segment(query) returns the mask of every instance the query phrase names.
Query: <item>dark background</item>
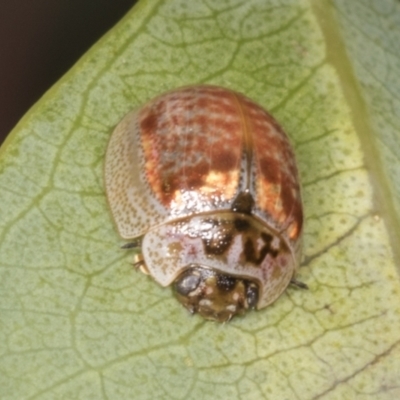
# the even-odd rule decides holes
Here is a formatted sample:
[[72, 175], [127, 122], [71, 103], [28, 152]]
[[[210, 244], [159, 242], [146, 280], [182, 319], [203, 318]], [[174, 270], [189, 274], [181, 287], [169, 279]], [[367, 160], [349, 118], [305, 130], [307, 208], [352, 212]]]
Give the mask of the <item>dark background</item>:
[[135, 4], [137, 0], [0, 0], [0, 144], [24, 114], [41, 96], [56, 81], [105, 33], [117, 23], [130, 8]]

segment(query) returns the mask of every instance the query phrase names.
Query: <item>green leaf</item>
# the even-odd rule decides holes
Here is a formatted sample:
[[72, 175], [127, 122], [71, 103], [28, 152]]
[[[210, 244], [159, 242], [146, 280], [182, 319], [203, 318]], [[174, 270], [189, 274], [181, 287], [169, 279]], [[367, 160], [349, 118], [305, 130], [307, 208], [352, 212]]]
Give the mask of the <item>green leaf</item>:
[[[400, 3], [396, 0], [334, 0], [151, 0], [143, 0], [32, 108], [7, 139], [0, 152], [1, 205], [0, 214], [0, 398], [4, 399], [202, 399], [400, 399], [400, 291], [398, 261], [400, 194], [400, 95]], [[268, 108], [284, 126], [294, 143], [301, 174], [306, 217], [304, 259], [299, 278], [310, 286], [309, 292], [291, 288], [272, 306], [221, 325], [188, 314], [167, 290], [131, 267], [132, 253], [123, 251], [106, 204], [102, 174], [104, 154], [111, 131], [126, 112], [167, 89], [194, 83], [212, 83], [239, 90]]]

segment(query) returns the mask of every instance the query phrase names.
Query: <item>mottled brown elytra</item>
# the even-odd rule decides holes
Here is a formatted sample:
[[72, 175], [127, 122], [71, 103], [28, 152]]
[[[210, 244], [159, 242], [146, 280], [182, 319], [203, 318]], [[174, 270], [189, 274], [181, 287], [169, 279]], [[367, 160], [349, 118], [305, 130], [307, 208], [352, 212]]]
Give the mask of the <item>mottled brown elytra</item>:
[[206, 85], [199, 85], [176, 89], [161, 95], [126, 116], [114, 130], [107, 149], [105, 165], [105, 185], [109, 205], [121, 238], [133, 241], [128, 247], [141, 247], [137, 262], [143, 272], [149, 273], [161, 286], [172, 286], [179, 301], [193, 313], [197, 312], [206, 318], [223, 322], [252, 308], [261, 309], [274, 302], [284, 291], [292, 280], [300, 286], [294, 277], [300, 259], [303, 216], [298, 175], [294, 154], [288, 138], [274, 118], [258, 104], [241, 94], [225, 88]]

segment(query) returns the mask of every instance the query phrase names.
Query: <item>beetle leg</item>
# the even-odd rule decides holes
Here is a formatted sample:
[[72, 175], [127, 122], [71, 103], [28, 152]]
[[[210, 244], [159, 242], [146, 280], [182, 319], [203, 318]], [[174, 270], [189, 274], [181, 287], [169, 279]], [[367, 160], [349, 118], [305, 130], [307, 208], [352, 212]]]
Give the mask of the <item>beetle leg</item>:
[[142, 255], [140, 254], [136, 254], [134, 258], [134, 262], [133, 264], [134, 268], [138, 269], [143, 273], [147, 275], [149, 275], [149, 272]]
[[290, 284], [291, 284], [301, 289], [305, 289], [307, 290], [309, 289], [308, 285], [294, 278], [292, 278], [290, 282]]
[[229, 314], [227, 318], [224, 322], [228, 322], [232, 319], [233, 315], [234, 314]]

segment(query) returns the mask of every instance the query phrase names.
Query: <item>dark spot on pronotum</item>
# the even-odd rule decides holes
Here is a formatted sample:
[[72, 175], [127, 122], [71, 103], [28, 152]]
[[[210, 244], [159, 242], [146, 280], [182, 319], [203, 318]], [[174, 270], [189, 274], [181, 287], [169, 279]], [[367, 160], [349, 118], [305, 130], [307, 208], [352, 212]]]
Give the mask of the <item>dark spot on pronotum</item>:
[[221, 231], [217, 233], [210, 239], [203, 239], [204, 246], [207, 254], [213, 254], [217, 256], [224, 254], [231, 244], [233, 239], [232, 233], [225, 232]]
[[272, 249], [271, 244], [271, 243], [273, 239], [272, 235], [265, 233], [261, 233], [261, 236], [265, 243], [265, 245], [266, 246], [262, 247], [266, 249], [265, 255], [269, 253], [274, 259], [277, 255], [278, 255], [279, 251], [278, 249]]
[[254, 262], [255, 252], [255, 248], [251, 238], [248, 238], [245, 242], [243, 252], [244, 250], [245, 259], [250, 262]]
[[256, 248], [252, 239], [253, 238], [247, 238], [244, 245], [244, 254], [247, 261], [258, 265], [263, 261], [267, 254], [270, 254], [274, 258], [279, 254], [279, 250], [271, 248], [271, 243], [273, 239], [272, 235], [268, 234], [269, 233], [261, 232], [261, 237], [264, 242], [264, 244], [261, 248], [257, 254]]

